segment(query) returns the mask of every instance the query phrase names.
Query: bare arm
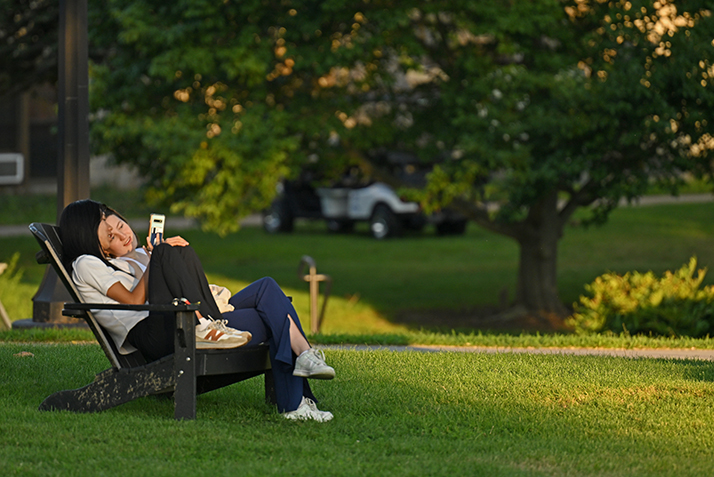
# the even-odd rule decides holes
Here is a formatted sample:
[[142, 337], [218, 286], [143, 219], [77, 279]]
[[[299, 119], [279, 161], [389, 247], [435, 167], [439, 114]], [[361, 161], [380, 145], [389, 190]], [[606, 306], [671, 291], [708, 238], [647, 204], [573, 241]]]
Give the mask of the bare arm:
[[108, 297], [122, 304], [144, 304], [146, 301], [148, 286], [148, 267], [146, 271], [142, 276], [138, 284], [130, 291], [120, 282], [116, 282], [108, 289], [107, 294]]
[[170, 237], [166, 239], [165, 238], [165, 242], [173, 246], [185, 246], [189, 245], [188, 241], [184, 239], [185, 238], [178, 236], [174, 236], [176, 237]]
[[[148, 279], [149, 267], [147, 267], [145, 273], [141, 276], [140, 281], [133, 290], [129, 290], [120, 282], [116, 282], [108, 289], [107, 294], [108, 297], [122, 304], [144, 304], [148, 295]], [[167, 238], [164, 242], [172, 246], [187, 246], [189, 243], [183, 237], [178, 236]], [[147, 237], [147, 244], [146, 250], [150, 251], [153, 249]]]
[[[176, 237], [171, 237], [164, 239], [163, 243], [167, 243], [172, 246], [185, 246], [190, 245], [188, 241], [182, 237], [178, 236], [174, 236]], [[148, 251], [153, 251], [153, 246], [150, 242], [149, 237], [147, 237], [146, 240], [147, 245], [144, 248]]]

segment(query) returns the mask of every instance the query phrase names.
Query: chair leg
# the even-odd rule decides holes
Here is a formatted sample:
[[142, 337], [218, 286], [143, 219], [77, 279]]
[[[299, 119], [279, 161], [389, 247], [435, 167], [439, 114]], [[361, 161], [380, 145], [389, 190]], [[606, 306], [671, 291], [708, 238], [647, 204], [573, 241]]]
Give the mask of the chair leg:
[[64, 410], [76, 412], [96, 412], [103, 411], [138, 398], [173, 388], [176, 383], [175, 376], [173, 372], [173, 359], [166, 358], [141, 367], [124, 370], [108, 369], [96, 376], [93, 382], [84, 387], [73, 390], [66, 390], [55, 393], [46, 398], [40, 406], [38, 410]]
[[193, 312], [176, 312], [176, 329], [173, 374], [176, 380], [176, 387], [174, 395], [174, 417], [178, 420], [188, 419], [192, 420], [196, 418], [196, 387], [195, 328], [195, 317]]
[[277, 400], [275, 387], [273, 374], [272, 369], [267, 369], [264, 374], [264, 378], [265, 396], [266, 403], [270, 404], [277, 405]]

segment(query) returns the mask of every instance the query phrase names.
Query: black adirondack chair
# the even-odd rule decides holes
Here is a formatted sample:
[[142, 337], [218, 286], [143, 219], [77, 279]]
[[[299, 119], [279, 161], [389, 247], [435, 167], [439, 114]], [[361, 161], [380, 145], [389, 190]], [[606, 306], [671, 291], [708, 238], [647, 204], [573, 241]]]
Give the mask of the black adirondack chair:
[[[32, 223], [29, 227], [42, 248], [36, 257], [39, 264], [51, 264], [75, 303], [65, 303], [63, 315], [84, 318], [112, 366], [97, 375], [92, 383], [80, 389], [59, 391], [47, 397], [40, 406], [39, 410], [67, 410], [77, 412], [95, 412], [102, 411], [144, 396], [172, 394], [175, 407], [174, 414], [175, 419], [196, 419], [196, 395], [264, 374], [266, 402], [275, 403], [275, 391], [267, 344], [250, 344], [238, 348], [223, 350], [195, 350], [195, 311], [199, 306], [182, 304], [176, 300], [174, 304], [156, 305], [115, 305], [83, 303], [62, 261], [62, 246], [57, 227], [49, 224]], [[150, 363], [137, 351], [128, 355], [120, 355], [113, 341], [95, 319], [92, 310], [100, 309], [138, 310], [172, 312], [176, 314], [175, 354]]]

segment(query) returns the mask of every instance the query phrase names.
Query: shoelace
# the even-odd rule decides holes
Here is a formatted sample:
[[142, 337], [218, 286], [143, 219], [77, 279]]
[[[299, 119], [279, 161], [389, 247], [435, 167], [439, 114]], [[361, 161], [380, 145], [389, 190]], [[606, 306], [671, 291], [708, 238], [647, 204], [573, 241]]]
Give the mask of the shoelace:
[[313, 348], [311, 352], [313, 356], [319, 360], [323, 363], [325, 362], [325, 358], [324, 351], [316, 349]]
[[318, 416], [319, 420], [323, 422], [326, 420], [329, 420], [328, 417], [331, 418], [331, 413], [324, 411], [318, 410], [316, 403], [311, 399], [303, 396], [303, 400], [313, 413]]
[[233, 334], [231, 328], [230, 330], [227, 326], [227, 320], [220, 320], [214, 319], [209, 317], [209, 318], [213, 323], [214, 328], [226, 334]]
[[317, 407], [315, 402], [311, 399], [306, 397], [303, 397], [303, 400], [306, 405], [311, 409], [314, 411], [319, 411]]
[[243, 336], [243, 333], [239, 330], [234, 329], [227, 326], [228, 321], [225, 319], [219, 320], [208, 317], [214, 323], [214, 327], [225, 334], [231, 336]]

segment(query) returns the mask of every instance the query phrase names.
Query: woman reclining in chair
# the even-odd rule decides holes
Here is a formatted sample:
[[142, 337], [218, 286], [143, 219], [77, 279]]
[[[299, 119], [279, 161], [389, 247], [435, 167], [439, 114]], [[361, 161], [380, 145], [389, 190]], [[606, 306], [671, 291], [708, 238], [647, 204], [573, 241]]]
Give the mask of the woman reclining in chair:
[[[333, 379], [335, 370], [325, 363], [323, 353], [311, 347], [304, 334], [296, 312], [290, 301], [271, 277], [260, 279], [231, 297], [226, 289], [209, 285], [198, 256], [182, 237], [172, 237], [155, 246], [139, 247], [136, 236], [126, 221], [114, 210], [93, 200], [80, 200], [68, 205], [61, 215], [59, 227], [63, 246], [65, 264], [83, 300], [90, 303], [157, 304], [171, 303], [174, 298], [184, 298], [201, 306], [197, 313], [196, 348], [232, 348], [251, 343], [268, 342], [279, 411], [288, 419], [312, 419], [322, 422], [332, 419], [332, 413], [318, 410], [306, 378]], [[108, 332], [122, 354], [138, 349], [150, 362], [173, 353], [175, 320], [174, 315], [132, 311], [100, 310], [96, 315], [99, 322]], [[214, 292], [221, 302], [220, 308], [214, 297]]]

